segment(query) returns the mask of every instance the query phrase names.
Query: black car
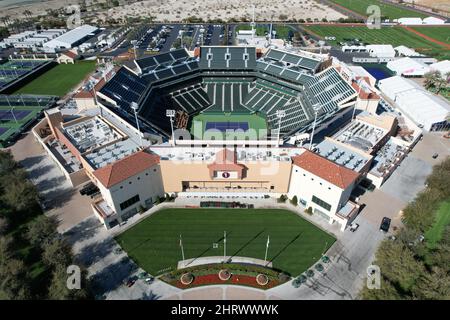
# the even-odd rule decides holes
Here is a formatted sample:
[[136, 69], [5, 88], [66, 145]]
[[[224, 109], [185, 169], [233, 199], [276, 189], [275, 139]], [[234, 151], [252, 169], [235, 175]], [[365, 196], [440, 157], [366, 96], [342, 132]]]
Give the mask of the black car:
[[380, 227], [380, 231], [387, 232], [389, 231], [390, 223], [391, 223], [391, 219], [386, 217], [385, 216], [382, 220]]

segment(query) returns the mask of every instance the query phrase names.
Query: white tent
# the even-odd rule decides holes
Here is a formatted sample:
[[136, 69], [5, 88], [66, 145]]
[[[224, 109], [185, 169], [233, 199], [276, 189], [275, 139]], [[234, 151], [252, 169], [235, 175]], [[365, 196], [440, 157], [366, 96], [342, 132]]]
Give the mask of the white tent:
[[442, 75], [446, 75], [445, 74], [450, 72], [450, 61], [448, 60], [444, 60], [430, 65], [430, 69], [433, 70], [439, 71]]
[[387, 64], [387, 68], [394, 72], [398, 75], [407, 76], [422, 76], [426, 73], [430, 71], [430, 68], [427, 66], [408, 57], [404, 57], [396, 60], [390, 61]]
[[408, 17], [406, 18], [400, 18], [396, 21], [400, 24], [405, 25], [421, 25], [423, 22], [421, 18], [418, 18]]
[[370, 56], [375, 57], [381, 58], [390, 57], [395, 57], [395, 51], [392, 45], [367, 45], [366, 48], [370, 55]]
[[423, 125], [424, 130], [431, 130], [433, 125], [447, 121], [450, 117], [450, 104], [445, 100], [427, 91], [418, 84], [411, 80], [403, 78], [399, 76], [393, 76], [379, 81], [379, 87], [383, 94], [395, 102], [398, 107], [417, 124]]
[[397, 52], [399, 56], [412, 57], [414, 57], [423, 56], [423, 55], [410, 48], [403, 45], [401, 45], [394, 48], [396, 52]]
[[424, 18], [423, 20], [423, 24], [432, 25], [438, 25], [445, 24], [446, 21], [443, 19], [438, 18], [429, 16], [431, 17]]

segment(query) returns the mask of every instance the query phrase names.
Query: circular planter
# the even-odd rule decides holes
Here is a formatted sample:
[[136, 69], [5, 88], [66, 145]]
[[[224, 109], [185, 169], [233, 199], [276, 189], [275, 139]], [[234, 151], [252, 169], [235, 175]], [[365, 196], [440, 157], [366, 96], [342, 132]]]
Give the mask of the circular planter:
[[256, 277], [256, 281], [259, 285], [264, 286], [268, 284], [269, 280], [269, 279], [266, 275], [262, 274], [258, 274]]
[[231, 278], [231, 274], [228, 270], [224, 269], [223, 269], [219, 271], [218, 275], [220, 280], [225, 281], [229, 280]]
[[314, 275], [314, 271], [310, 269], [306, 272], [307, 277], [313, 277]]
[[323, 263], [329, 263], [330, 261], [329, 257], [327, 256], [322, 256], [321, 260], [322, 260]]
[[302, 274], [303, 275], [301, 275], [296, 279], [300, 282], [298, 283], [305, 283], [307, 279], [307, 278], [306, 276]]
[[322, 272], [324, 269], [323, 265], [319, 263], [315, 265], [315, 269], [320, 272]]
[[181, 283], [184, 285], [188, 285], [192, 283], [194, 279], [194, 278], [193, 274], [189, 273], [184, 273], [186, 274], [183, 274], [180, 278]]

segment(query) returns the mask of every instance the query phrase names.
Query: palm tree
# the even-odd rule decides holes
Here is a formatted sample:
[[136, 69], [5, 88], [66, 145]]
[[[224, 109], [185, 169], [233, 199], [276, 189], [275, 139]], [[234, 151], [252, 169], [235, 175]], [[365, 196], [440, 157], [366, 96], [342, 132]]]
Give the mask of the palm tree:
[[437, 83], [441, 77], [441, 75], [439, 71], [429, 71], [431, 72], [427, 72], [424, 76], [425, 80], [425, 88], [428, 89], [432, 87], [435, 87]]

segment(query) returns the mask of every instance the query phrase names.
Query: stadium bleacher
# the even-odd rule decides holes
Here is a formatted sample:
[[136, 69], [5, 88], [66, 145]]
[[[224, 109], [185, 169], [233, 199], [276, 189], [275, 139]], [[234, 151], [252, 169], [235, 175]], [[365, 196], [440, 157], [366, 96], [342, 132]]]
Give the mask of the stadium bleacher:
[[292, 132], [310, 126], [317, 110], [319, 122], [331, 116], [339, 110], [340, 106], [356, 96], [356, 92], [340, 75], [338, 71], [332, 67], [318, 73], [314, 73], [320, 65], [320, 61], [304, 56], [272, 49], [263, 57], [257, 60], [255, 47], [214, 47], [208, 46], [200, 48], [200, 58], [190, 57], [186, 50], [182, 49], [140, 59], [135, 62], [138, 70], [136, 74], [123, 66], [116, 74], [100, 91], [115, 102], [122, 112], [133, 114], [128, 105], [136, 101], [139, 106], [139, 116], [144, 122], [166, 134], [170, 134], [170, 123], [166, 116], [166, 110], [171, 109], [182, 112], [191, 118], [200, 112], [211, 113], [241, 113], [246, 114], [257, 113], [265, 116], [270, 129], [277, 129], [279, 121], [276, 111], [283, 110], [286, 116], [281, 119], [281, 130], [283, 134]]

